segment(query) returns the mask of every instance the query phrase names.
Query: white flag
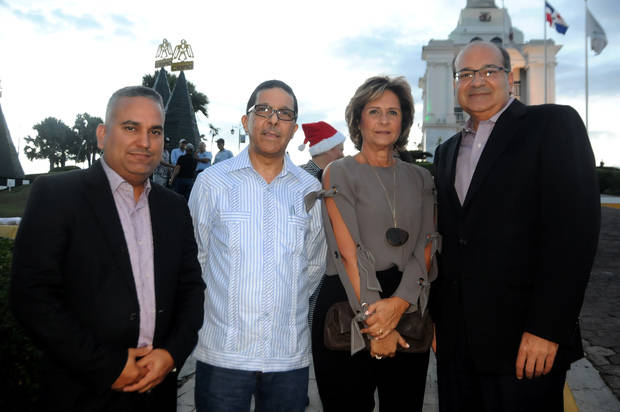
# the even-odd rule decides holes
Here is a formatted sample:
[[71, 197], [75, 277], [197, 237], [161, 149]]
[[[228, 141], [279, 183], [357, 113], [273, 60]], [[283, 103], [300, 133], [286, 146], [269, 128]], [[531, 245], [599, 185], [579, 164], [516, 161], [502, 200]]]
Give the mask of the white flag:
[[607, 38], [604, 30], [590, 12], [588, 8], [587, 10], [587, 15], [586, 34], [591, 37], [591, 49], [595, 51], [596, 55], [600, 54], [602, 50], [606, 47], [607, 43]]

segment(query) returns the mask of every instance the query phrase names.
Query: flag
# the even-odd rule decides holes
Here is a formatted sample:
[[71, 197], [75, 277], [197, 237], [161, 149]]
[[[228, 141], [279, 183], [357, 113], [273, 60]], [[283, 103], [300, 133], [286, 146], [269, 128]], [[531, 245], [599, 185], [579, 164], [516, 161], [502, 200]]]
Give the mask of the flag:
[[545, 18], [549, 25], [550, 26], [555, 26], [556, 31], [561, 34], [565, 35], [568, 28], [568, 24], [564, 21], [560, 14], [547, 2], [545, 2]]
[[605, 32], [597, 21], [592, 15], [588, 9], [586, 9], [587, 12], [586, 35], [591, 37], [591, 49], [598, 55], [606, 47], [607, 43], [607, 38]]

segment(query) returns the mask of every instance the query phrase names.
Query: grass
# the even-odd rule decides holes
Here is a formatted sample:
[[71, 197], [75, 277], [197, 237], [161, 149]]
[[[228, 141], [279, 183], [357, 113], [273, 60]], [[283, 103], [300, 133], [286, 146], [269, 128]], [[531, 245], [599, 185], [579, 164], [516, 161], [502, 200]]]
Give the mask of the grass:
[[25, 185], [23, 186], [19, 186], [11, 189], [11, 191], [6, 190], [0, 191], [0, 217], [22, 217], [30, 191], [31, 187], [30, 185]]

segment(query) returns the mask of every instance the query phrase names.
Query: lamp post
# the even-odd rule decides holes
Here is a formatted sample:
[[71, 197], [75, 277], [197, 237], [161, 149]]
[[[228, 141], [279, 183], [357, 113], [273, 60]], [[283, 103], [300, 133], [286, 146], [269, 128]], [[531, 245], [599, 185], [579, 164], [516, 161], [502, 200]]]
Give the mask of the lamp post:
[[242, 125], [233, 125], [230, 130], [231, 136], [234, 136], [236, 130], [238, 133], [238, 140], [237, 138], [238, 144], [238, 152], [240, 152], [240, 146], [242, 142], [242, 137], [245, 144], [245, 135], [241, 132], [245, 131]]

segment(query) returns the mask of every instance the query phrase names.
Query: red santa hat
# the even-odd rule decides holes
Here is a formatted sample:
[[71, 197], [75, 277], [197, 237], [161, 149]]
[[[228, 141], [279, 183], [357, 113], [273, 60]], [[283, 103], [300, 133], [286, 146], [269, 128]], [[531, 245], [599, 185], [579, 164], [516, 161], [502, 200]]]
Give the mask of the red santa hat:
[[326, 122], [320, 121], [319, 122], [302, 124], [302, 128], [304, 132], [305, 136], [304, 144], [299, 146], [299, 150], [303, 152], [306, 143], [310, 143], [309, 151], [312, 157], [328, 151], [334, 147], [344, 142], [345, 136], [339, 132]]

